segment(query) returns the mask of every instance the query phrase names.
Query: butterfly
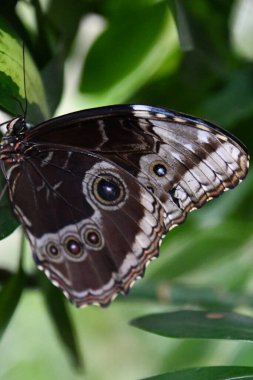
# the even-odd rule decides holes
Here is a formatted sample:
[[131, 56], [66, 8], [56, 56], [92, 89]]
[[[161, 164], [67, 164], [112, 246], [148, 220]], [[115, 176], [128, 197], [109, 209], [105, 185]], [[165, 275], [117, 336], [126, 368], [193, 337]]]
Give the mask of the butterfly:
[[249, 162], [247, 150], [234, 136], [209, 122], [174, 111], [143, 105], [117, 105], [79, 111], [51, 119], [32, 128], [27, 125], [23, 117], [14, 118], [9, 122], [0, 147], [0, 162], [2, 171], [8, 184], [9, 196], [14, 213], [21, 224], [30, 243], [34, 259], [39, 269], [43, 270], [53, 284], [61, 288], [64, 294], [77, 306], [91, 304], [108, 305], [119, 292], [126, 294], [136, 279], [143, 276], [147, 264], [158, 255], [161, 242], [167, 232], [184, 221], [188, 213], [241, 182], [247, 173]]

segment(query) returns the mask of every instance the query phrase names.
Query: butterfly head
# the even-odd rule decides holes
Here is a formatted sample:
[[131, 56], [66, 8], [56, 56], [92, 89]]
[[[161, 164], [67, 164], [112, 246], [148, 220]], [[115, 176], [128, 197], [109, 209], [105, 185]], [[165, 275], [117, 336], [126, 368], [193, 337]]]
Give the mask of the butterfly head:
[[16, 161], [17, 155], [20, 149], [20, 143], [24, 136], [28, 128], [26, 123], [23, 117], [17, 117], [8, 122], [7, 126], [7, 130], [5, 134], [2, 139], [2, 141], [0, 147], [0, 159], [7, 161], [13, 162]]
[[7, 130], [6, 137], [12, 136], [16, 138], [20, 138], [19, 137], [24, 135], [25, 131], [27, 130], [27, 126], [24, 118], [22, 117], [18, 117], [13, 119], [7, 124]]

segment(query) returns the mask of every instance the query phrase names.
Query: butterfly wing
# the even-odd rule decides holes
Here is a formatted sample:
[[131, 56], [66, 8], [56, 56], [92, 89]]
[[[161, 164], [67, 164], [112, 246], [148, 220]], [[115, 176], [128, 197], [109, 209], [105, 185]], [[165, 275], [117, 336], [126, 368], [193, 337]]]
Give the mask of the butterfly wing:
[[145, 189], [128, 172], [123, 171], [106, 159], [80, 150], [69, 151], [51, 146], [35, 145], [24, 155], [22, 167], [13, 170], [9, 180], [12, 189], [12, 200], [15, 212], [25, 230], [31, 245], [35, 261], [40, 269], [44, 270], [53, 283], [61, 288], [67, 297], [78, 306], [91, 303], [107, 305], [118, 291], [126, 293], [134, 280], [143, 274], [147, 262], [158, 253], [158, 243], [164, 231], [162, 208], [149, 192]]
[[119, 106], [105, 107], [78, 112], [54, 119], [41, 125], [32, 132], [30, 139], [40, 142], [48, 143], [53, 142], [86, 149], [101, 155], [130, 173], [147, 189], [151, 192], [164, 209], [166, 215], [165, 222], [167, 230], [183, 222], [189, 211], [200, 207], [207, 201], [236, 186], [247, 174], [249, 158], [246, 149], [240, 141], [226, 131], [206, 121], [173, 111], [142, 105]]
[[247, 174], [248, 157], [244, 146], [228, 133], [207, 122], [174, 112], [146, 106], [116, 106], [78, 112], [51, 120], [36, 127], [25, 136], [22, 164], [15, 166], [8, 175], [11, 195], [17, 216], [22, 222], [31, 244], [35, 260], [51, 279], [53, 283], [59, 285], [70, 299], [78, 305], [93, 303], [105, 305], [120, 291], [127, 292], [132, 282], [143, 273], [146, 265], [158, 252], [159, 242], [166, 231], [183, 222], [189, 211], [200, 207], [208, 200], [237, 185]]

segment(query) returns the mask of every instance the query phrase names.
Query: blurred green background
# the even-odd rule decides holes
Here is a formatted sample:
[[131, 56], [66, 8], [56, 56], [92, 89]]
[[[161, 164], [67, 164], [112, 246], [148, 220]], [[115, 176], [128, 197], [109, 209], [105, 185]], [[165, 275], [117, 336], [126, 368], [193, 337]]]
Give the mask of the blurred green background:
[[[27, 81], [28, 121], [36, 123], [51, 116], [96, 106], [120, 103], [143, 103], [166, 107], [207, 119], [229, 130], [244, 142], [251, 152], [253, 141], [252, 125], [253, 119], [253, 3], [249, 0], [170, 0], [102, 0], [44, 0], [16, 1], [2, 1], [0, 14], [0, 108], [10, 116], [23, 113], [14, 97], [24, 103], [22, 47], [19, 41], [24, 41], [27, 56], [25, 68]], [[209, 203], [202, 209], [190, 215], [185, 224], [169, 233], [162, 246], [160, 257], [148, 267], [145, 277], [127, 297], [118, 299], [107, 309], [90, 307], [80, 310], [68, 305], [84, 363], [85, 372], [78, 371], [73, 367], [55, 326], [62, 313], [52, 316], [41, 292], [35, 285], [25, 290], [10, 322], [0, 341], [0, 379], [16, 380], [31, 379], [56, 379], [122, 380], [137, 379], [172, 370], [196, 366], [219, 365], [253, 365], [253, 348], [251, 343], [198, 340], [168, 339], [146, 333], [128, 325], [128, 320], [144, 314], [189, 307], [197, 308], [201, 306], [230, 309], [252, 315], [253, 261], [253, 208], [252, 195], [253, 179], [251, 171], [246, 180], [236, 189]], [[20, 230], [16, 231], [0, 242], [0, 266], [9, 270], [15, 270], [18, 264]], [[161, 303], [156, 292], [148, 301], [144, 296], [151, 286], [166, 280], [171, 297], [169, 303]], [[35, 270], [28, 247], [25, 257], [26, 272], [32, 275]], [[0, 220], [0, 227], [8, 234], [7, 220]], [[9, 118], [3, 114], [2, 120]]]

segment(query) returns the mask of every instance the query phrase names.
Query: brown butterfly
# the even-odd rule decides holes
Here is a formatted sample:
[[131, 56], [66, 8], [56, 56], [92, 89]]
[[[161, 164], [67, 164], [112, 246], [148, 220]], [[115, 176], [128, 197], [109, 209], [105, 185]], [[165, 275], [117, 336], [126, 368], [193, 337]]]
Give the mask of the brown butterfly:
[[1, 168], [8, 184], [10, 200], [15, 214], [22, 225], [29, 240], [35, 261], [39, 269], [43, 270], [53, 283], [61, 288], [66, 296], [78, 306], [97, 303], [105, 307], [119, 292], [126, 293], [134, 281], [143, 274], [147, 263], [158, 254], [160, 241], [168, 231], [184, 221], [189, 211], [200, 207], [209, 200], [236, 186], [247, 174], [249, 159], [246, 149], [237, 139], [227, 132], [206, 121], [169, 110], [142, 105], [122, 105], [80, 111], [49, 120], [30, 129], [21, 116], [9, 122], [0, 149]]

